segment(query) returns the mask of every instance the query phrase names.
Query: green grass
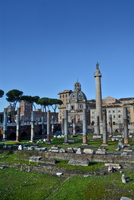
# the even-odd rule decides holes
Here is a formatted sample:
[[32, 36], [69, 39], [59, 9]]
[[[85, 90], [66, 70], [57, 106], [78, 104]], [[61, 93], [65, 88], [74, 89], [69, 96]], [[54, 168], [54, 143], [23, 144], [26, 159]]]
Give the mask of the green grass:
[[[33, 172], [28, 172], [17, 170], [13, 168], [5, 168], [0, 171], [0, 200], [17, 199], [23, 200], [27, 199], [32, 200], [36, 199], [43, 200], [48, 197], [49, 200], [64, 200], [62, 199], [71, 200], [81, 199], [84, 200], [105, 200], [103, 199], [110, 200], [114, 197], [120, 197], [125, 196], [134, 199], [134, 170], [123, 170], [126, 176], [132, 181], [124, 185], [121, 181], [121, 175], [118, 171], [112, 174], [108, 175], [101, 176], [91, 175], [85, 178], [81, 175], [74, 176], [68, 179], [64, 177], [59, 177], [48, 174]], [[104, 167], [104, 163], [91, 161], [89, 166], [86, 167], [82, 166], [71, 166], [67, 164], [69, 162], [66, 160], [58, 160], [57, 167], [62, 168], [79, 170], [88, 172], [93, 171], [107, 169], [107, 167]], [[28, 161], [19, 160], [15, 160], [15, 158], [29, 158], [29, 156], [25, 156], [21, 155], [13, 154], [9, 151], [4, 151], [0, 150], [0, 162], [3, 162], [29, 164]], [[78, 136], [77, 138], [71, 138], [69, 135], [69, 139], [75, 140], [75, 144], [63, 145], [63, 139], [52, 138], [54, 139], [53, 144], [49, 145], [41, 142], [40, 146], [45, 146], [49, 149], [52, 145], [56, 144], [61, 147], [66, 148], [76, 146], [81, 146], [82, 142], [82, 136]], [[98, 140], [90, 141], [91, 135], [88, 138], [90, 148], [94, 147], [96, 149], [102, 144], [102, 140], [96, 139]], [[109, 151], [115, 151], [118, 145], [118, 141], [114, 142], [110, 141], [109, 145], [106, 149]], [[37, 165], [37, 163], [32, 163], [31, 161], [30, 165]], [[130, 144], [134, 145], [132, 142], [132, 139], [130, 139]], [[30, 142], [28, 145], [32, 145]], [[54, 189], [58, 188], [58, 190]]]
[[[124, 196], [134, 199], [134, 189], [133, 191], [134, 186], [134, 182], [130, 182], [124, 185], [125, 184], [121, 183], [121, 176], [117, 171], [116, 173], [106, 176], [90, 176], [85, 178], [82, 176], [75, 176], [66, 181], [59, 189], [48, 198], [49, 200], [51, 199], [56, 200], [56, 199], [60, 200], [64, 199], [69, 200], [75, 200], [75, 199], [79, 200], [83, 199], [84, 200], [95, 200], [95, 199], [99, 200], [103, 200], [105, 199], [110, 200], [114, 197], [119, 197], [120, 199], [123, 195]], [[134, 179], [134, 174], [130, 174], [130, 177]]]
[[[23, 200], [27, 199], [31, 200], [35, 199], [36, 200], [43, 200], [48, 197], [49, 200], [64, 200], [62, 199], [71, 200], [77, 200], [75, 199], [82, 200], [96, 200], [94, 199], [101, 200], [110, 200], [114, 197], [120, 197], [125, 196], [134, 199], [134, 170], [123, 170], [128, 178], [133, 181], [123, 184], [121, 181], [121, 175], [118, 171], [112, 174], [101, 176], [90, 175], [86, 178], [82, 175], [73, 176], [68, 179], [64, 177], [58, 177], [53, 175], [41, 173], [33, 172], [28, 172], [17, 170], [13, 168], [5, 168], [2, 170], [0, 170], [0, 200], [18, 199]], [[54, 189], [59, 188], [56, 190]], [[94, 164], [97, 165], [97, 163]]]
[[13, 168], [5, 168], [4, 170], [0, 170], [0, 199], [2, 200], [17, 199], [26, 200], [24, 199], [35, 200], [43, 200], [54, 190], [61, 185], [61, 184], [64, 180], [64, 178], [60, 177], [56, 177], [49, 174], [47, 174], [32, 172], [26, 173], [28, 172], [20, 172], [20, 170], [16, 170]]
[[92, 161], [91, 161], [89, 166], [76, 166], [68, 165], [68, 160], [64, 160], [58, 159], [58, 163], [55, 165], [61, 168], [74, 169], [80, 170], [83, 171], [96, 171], [96, 170], [104, 168], [103, 165], [104, 167], [104, 163], [98, 162], [100, 163]]

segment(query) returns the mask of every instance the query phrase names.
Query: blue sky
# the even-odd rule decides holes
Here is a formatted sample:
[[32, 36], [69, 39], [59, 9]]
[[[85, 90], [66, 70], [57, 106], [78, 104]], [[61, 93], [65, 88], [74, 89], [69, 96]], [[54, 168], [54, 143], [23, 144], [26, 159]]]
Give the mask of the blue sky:
[[[74, 85], [77, 80], [81, 83], [82, 90], [86, 95], [88, 99], [95, 99], [95, 83], [94, 74], [97, 62], [101, 63], [99, 67], [102, 74], [102, 98], [109, 96], [117, 98], [134, 97], [134, 11], [134, 0], [11, 0], [0, 0], [0, 89], [4, 90], [5, 94], [10, 90], [15, 89], [23, 91], [25, 95], [36, 95], [43, 97], [58, 98], [58, 92], [68, 89], [74, 90]], [[0, 112], [10, 104], [6, 101], [6, 94], [0, 99]]]

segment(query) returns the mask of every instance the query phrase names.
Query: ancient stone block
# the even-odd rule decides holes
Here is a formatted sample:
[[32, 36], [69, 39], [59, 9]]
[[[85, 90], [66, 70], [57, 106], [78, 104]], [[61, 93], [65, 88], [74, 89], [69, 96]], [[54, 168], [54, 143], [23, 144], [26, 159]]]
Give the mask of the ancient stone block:
[[107, 153], [105, 151], [99, 150], [95, 152], [97, 153], [95, 154], [105, 155]]
[[93, 154], [95, 152], [91, 149], [85, 149], [82, 151], [86, 154]]
[[62, 148], [58, 151], [61, 153], [65, 153], [66, 151], [66, 150]]
[[123, 174], [121, 178], [122, 179], [122, 183], [126, 183], [126, 176]]
[[19, 145], [18, 148], [18, 150], [23, 150], [23, 146], [21, 145]]
[[69, 160], [68, 165], [72, 165], [81, 166], [89, 166], [90, 161], [87, 159], [78, 159], [80, 160], [76, 159], [78, 160], [74, 159], [70, 159], [72, 160]]
[[121, 199], [119, 200], [133, 200], [127, 197], [121, 197]]
[[82, 154], [81, 148], [79, 148], [76, 152], [76, 154]]
[[69, 143], [74, 143], [74, 140], [68, 140]]
[[32, 162], [37, 162], [37, 161], [42, 159], [42, 157], [40, 156], [33, 156], [29, 158], [29, 161]]
[[73, 148], [67, 148], [67, 153], [74, 153], [74, 152]]
[[120, 164], [110, 163], [104, 163], [106, 164], [104, 165], [109, 167], [110, 166], [116, 169], [121, 169], [122, 168]]
[[101, 138], [101, 135], [93, 135], [93, 138], [96, 139]]
[[55, 153], [59, 153], [59, 150], [53, 149], [51, 149], [51, 152]]

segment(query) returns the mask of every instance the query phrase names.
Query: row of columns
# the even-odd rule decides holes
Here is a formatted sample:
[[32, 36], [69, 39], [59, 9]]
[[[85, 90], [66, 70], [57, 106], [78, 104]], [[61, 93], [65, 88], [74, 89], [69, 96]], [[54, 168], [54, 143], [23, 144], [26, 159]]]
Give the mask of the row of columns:
[[[62, 121], [62, 133], [64, 133], [64, 143], [68, 144], [68, 110], [64, 110], [64, 117]], [[127, 112], [127, 108], [125, 107], [123, 108], [124, 118], [124, 144], [128, 144], [129, 143], [128, 132], [128, 125]], [[103, 112], [103, 145], [107, 145], [107, 122], [106, 109], [104, 109]], [[84, 109], [83, 112], [83, 144], [87, 144], [87, 122], [86, 109]], [[7, 110], [5, 107], [4, 111], [4, 115], [3, 130], [3, 140], [6, 140], [7, 136]], [[20, 108], [17, 108], [17, 116], [16, 135], [16, 141], [19, 141], [20, 123]], [[35, 120], [35, 114], [33, 110], [31, 113], [31, 140], [32, 142], [35, 138], [34, 126]], [[47, 114], [47, 142], [49, 143], [51, 142], [50, 129], [50, 111], [48, 111]], [[77, 134], [76, 133], [76, 119], [74, 115], [73, 122], [73, 135]], [[112, 135], [112, 116], [110, 116], [109, 119], [110, 131], [110, 135]], [[97, 128], [99, 134], [99, 115], [97, 118]], [[44, 135], [44, 124], [42, 123], [42, 132]], [[52, 134], [54, 130], [53, 122], [52, 123]], [[42, 121], [43, 123], [44, 122], [44, 118], [42, 116]]]
[[[68, 144], [68, 110], [64, 110], [64, 113], [62, 121], [62, 134], [64, 134], [64, 144]], [[83, 112], [83, 143], [84, 145], [87, 144], [87, 120], [86, 109], [84, 109]], [[73, 136], [77, 135], [76, 134], [76, 118], [74, 115], [73, 120]]]
[[[128, 120], [127, 113], [127, 109], [125, 106], [123, 109], [124, 125], [124, 143], [125, 145], [129, 144], [128, 128]], [[107, 122], [106, 109], [104, 109], [103, 112], [103, 145], [106, 146], [108, 145], [107, 136]], [[111, 136], [112, 134], [112, 115], [110, 115], [109, 118], [110, 134]]]
[[[20, 139], [20, 108], [17, 108], [17, 115], [16, 130], [16, 141], [19, 141]], [[7, 138], [7, 108], [4, 109], [4, 114], [3, 129], [3, 140], [4, 142]], [[35, 132], [34, 128], [35, 120], [35, 112], [33, 111], [31, 111], [31, 141], [33, 142], [35, 139]], [[50, 135], [51, 134], [50, 131], [51, 126], [50, 121], [50, 111], [48, 111], [47, 114], [47, 142], [49, 143], [51, 142]], [[42, 134], [44, 134], [44, 117], [41, 118], [42, 124]], [[54, 134], [54, 126], [53, 117], [52, 120], [52, 134]]]

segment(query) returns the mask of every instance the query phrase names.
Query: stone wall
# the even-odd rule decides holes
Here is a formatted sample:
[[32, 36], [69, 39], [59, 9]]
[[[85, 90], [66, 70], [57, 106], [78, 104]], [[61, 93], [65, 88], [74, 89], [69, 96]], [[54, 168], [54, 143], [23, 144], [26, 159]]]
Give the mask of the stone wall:
[[127, 156], [123, 156], [125, 157], [118, 155], [95, 155], [97, 154], [90, 155], [82, 154], [78, 155], [80, 154], [70, 153], [58, 153], [44, 152], [38, 151], [40, 152], [34, 151], [14, 151], [15, 154], [22, 155], [33, 156], [31, 155], [42, 156], [48, 158], [54, 158], [66, 160], [70, 160], [71, 158], [76, 159], [84, 159], [82, 158], [89, 159], [91, 161], [102, 162], [123, 163], [121, 162], [126, 163], [134, 163], [134, 155], [133, 157]]

